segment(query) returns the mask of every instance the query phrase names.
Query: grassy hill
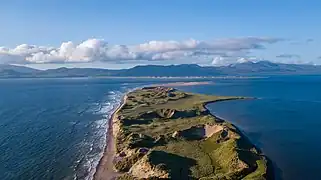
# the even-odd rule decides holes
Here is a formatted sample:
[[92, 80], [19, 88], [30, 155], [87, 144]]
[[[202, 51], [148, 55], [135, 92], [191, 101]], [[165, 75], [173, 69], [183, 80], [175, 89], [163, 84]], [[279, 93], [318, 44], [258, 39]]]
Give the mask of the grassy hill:
[[267, 160], [255, 146], [233, 125], [225, 121], [212, 116], [209, 111], [204, 107], [206, 103], [225, 100], [240, 99], [243, 97], [230, 97], [214, 96], [186, 93], [171, 88], [161, 87], [151, 87], [136, 90], [127, 94], [127, 98], [124, 105], [117, 113], [119, 120], [114, 124], [115, 128], [117, 155], [114, 165], [118, 172], [124, 173], [117, 179], [200, 179], [204, 180], [209, 179], [268, 179], [267, 174]]

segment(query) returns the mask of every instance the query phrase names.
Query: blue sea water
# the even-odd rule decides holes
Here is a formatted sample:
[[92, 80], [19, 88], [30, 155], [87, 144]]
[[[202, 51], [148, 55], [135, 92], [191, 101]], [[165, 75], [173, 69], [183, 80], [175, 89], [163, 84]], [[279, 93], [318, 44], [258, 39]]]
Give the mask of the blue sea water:
[[[41, 179], [91, 179], [105, 146], [108, 117], [119, 103], [123, 94], [131, 89], [149, 84], [170, 81], [183, 81], [178, 79], [168, 80], [144, 79], [108, 79], [86, 78], [69, 78], [65, 79], [0, 79], [0, 180]], [[229, 101], [210, 104], [208, 108], [215, 114], [235, 124], [273, 161], [278, 177], [288, 180], [305, 179], [319, 179], [319, 173], [321, 169], [321, 140], [321, 110], [321, 76], [288, 76], [257, 79], [213, 79], [214, 84], [184, 87], [178, 87], [183, 90], [208, 94], [249, 96], [259, 98], [255, 100]]]
[[108, 120], [112, 112], [120, 102], [122, 95], [130, 89], [154, 82], [150, 80], [116, 79], [72, 78], [64, 79], [0, 79], [0, 180], [7, 180], [38, 179], [42, 180], [49, 179], [92, 179], [96, 167], [101, 157], [105, 145]]
[[54, 179], [62, 179], [66, 180], [73, 179], [92, 179], [106, 144], [106, 135], [109, 117], [121, 101], [123, 94], [134, 88], [156, 83], [162, 83], [179, 81], [175, 79], [140, 79], [84, 78], [54, 78], [42, 79], [0, 79], [0, 180], [24, 180], [35, 179], [39, 180]]
[[122, 86], [117, 83], [106, 83], [94, 80], [84, 79], [25, 79], [9, 80], [0, 80], [0, 150], [1, 154], [0, 159], [0, 179], [72, 179], [76, 178], [81, 179], [87, 179], [93, 174], [102, 152], [106, 136], [107, 119], [114, 107], [116, 107], [122, 93], [126, 90], [126, 86]]
[[251, 100], [241, 100], [220, 102], [209, 104], [208, 107], [211, 112], [216, 115], [231, 122], [241, 129], [250, 139], [254, 143], [272, 160], [277, 179], [294, 180], [300, 180], [304, 179], [315, 180], [321, 179], [320, 173], [321, 171], [321, 90], [321, 76], [288, 76], [284, 77], [274, 77], [262, 79], [222, 80], [217, 81], [212, 85], [187, 87], [180, 88], [189, 91], [209, 94], [226, 95], [234, 95], [254, 97], [259, 99]]

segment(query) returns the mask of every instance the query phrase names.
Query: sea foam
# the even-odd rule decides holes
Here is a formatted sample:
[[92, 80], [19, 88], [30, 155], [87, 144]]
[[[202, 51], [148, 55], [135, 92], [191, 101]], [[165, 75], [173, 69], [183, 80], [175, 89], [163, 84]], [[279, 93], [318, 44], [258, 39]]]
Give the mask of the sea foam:
[[110, 91], [102, 102], [96, 103], [93, 104], [93, 108], [88, 111], [94, 114], [102, 116], [102, 119], [96, 120], [92, 125], [93, 130], [93, 134], [89, 141], [83, 143], [83, 147], [86, 147], [87, 151], [82, 158], [78, 160], [78, 164], [75, 168], [76, 172], [74, 179], [79, 179], [92, 180], [95, 173], [100, 160], [103, 156], [106, 145], [106, 136], [108, 129], [108, 123], [110, 119], [112, 114], [120, 104], [124, 92], [118, 91]]

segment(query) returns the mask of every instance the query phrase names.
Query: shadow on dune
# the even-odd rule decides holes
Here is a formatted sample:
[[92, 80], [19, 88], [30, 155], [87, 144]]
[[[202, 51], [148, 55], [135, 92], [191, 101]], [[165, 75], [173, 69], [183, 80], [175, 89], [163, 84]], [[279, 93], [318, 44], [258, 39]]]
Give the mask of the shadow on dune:
[[193, 159], [185, 157], [170, 153], [167, 153], [163, 151], [152, 151], [150, 155], [150, 159], [151, 163], [167, 170], [170, 172], [171, 179], [182, 179], [191, 180], [194, 178], [190, 177], [191, 173], [190, 168], [195, 165], [196, 165], [196, 161]]

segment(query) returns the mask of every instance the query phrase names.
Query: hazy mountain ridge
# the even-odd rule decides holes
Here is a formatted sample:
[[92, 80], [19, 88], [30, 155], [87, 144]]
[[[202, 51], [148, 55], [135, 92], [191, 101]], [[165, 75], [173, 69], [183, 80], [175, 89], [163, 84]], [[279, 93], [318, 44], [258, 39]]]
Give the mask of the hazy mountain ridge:
[[166, 66], [158, 65], [154, 65], [138, 66], [128, 69], [114, 70], [90, 68], [62, 68], [43, 70], [39, 70], [22, 66], [6, 65], [0, 65], [0, 77], [5, 78], [37, 77], [88, 77], [107, 76], [120, 77], [135, 76], [139, 77], [148, 76], [171, 76], [175, 77], [184, 76], [216, 76], [239, 75], [270, 75], [293, 74], [321, 74], [321, 66], [309, 65], [287, 64], [274, 63], [267, 61], [262, 61], [258, 62], [248, 62], [216, 67], [210, 66], [201, 66], [194, 64], [170, 65]]
[[218, 68], [220, 68], [222, 72], [224, 72], [228, 74], [272, 74], [270, 75], [279, 74], [321, 74], [321, 66], [309, 65], [301, 64], [303, 65], [295, 64], [290, 64], [274, 63], [269, 61], [265, 61], [253, 62], [249, 62], [233, 64], [228, 66], [222, 66]]

